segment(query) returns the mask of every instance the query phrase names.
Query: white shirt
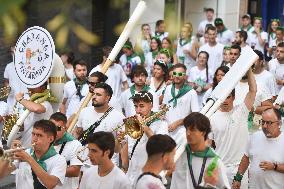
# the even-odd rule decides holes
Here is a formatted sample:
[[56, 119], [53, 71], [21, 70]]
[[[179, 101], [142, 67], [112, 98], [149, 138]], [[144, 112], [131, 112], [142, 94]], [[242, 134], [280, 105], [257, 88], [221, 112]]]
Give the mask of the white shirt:
[[211, 88], [208, 89], [203, 96], [202, 102], [203, 106], [206, 104], [207, 100], [211, 95], [213, 90], [212, 86]]
[[4, 72], [4, 78], [9, 80], [9, 85], [11, 88], [11, 90], [8, 96], [7, 100], [8, 108], [8, 112], [11, 113], [13, 112], [13, 108], [16, 102], [15, 95], [20, 92], [24, 93], [28, 93], [28, 91], [27, 89], [22, 83], [18, 77], [16, 71], [15, 72], [15, 67], [13, 62], [12, 62], [8, 64], [7, 65]]
[[65, 73], [68, 79], [71, 80], [72, 80], [76, 77], [74, 73], [73, 67], [69, 67], [71, 68], [65, 68]]
[[[278, 60], [276, 58], [271, 60], [270, 60], [268, 64], [269, 71], [273, 74], [276, 80], [283, 80], [284, 78], [284, 64], [280, 64]], [[277, 83], [278, 91], [277, 89], [277, 94], [278, 94], [282, 87], [282, 85], [278, 85]]]
[[25, 120], [24, 123], [24, 131], [22, 132], [21, 139], [21, 143], [23, 147], [27, 147], [30, 146], [31, 143], [32, 133], [33, 126], [35, 122], [40, 120], [43, 119], [49, 119], [52, 114], [53, 114], [53, 110], [51, 104], [47, 101], [44, 102], [40, 104], [45, 107], [46, 111], [45, 112], [40, 114], [32, 112], [31, 112]]
[[154, 84], [154, 79], [155, 78], [151, 77], [150, 84], [150, 88], [153, 92], [154, 90], [156, 94], [159, 98], [162, 94], [162, 93], [164, 90], [166, 86], [166, 84], [164, 81], [158, 90], [156, 88]]
[[[68, 118], [79, 109], [80, 101], [80, 99], [78, 95], [76, 95], [77, 91], [75, 84], [76, 83], [72, 80], [70, 81], [68, 81], [64, 86], [64, 93], [63, 98], [65, 98], [67, 99], [66, 106], [66, 114], [67, 118]], [[84, 84], [81, 90], [81, 92], [82, 96], [86, 96], [88, 94], [89, 90], [88, 84]]]
[[[110, 85], [113, 91], [113, 95], [117, 97], [119, 97], [121, 94], [122, 82], [123, 82], [127, 81], [127, 77], [124, 71], [121, 66], [121, 65], [115, 63], [111, 66], [110, 66], [105, 74], [108, 78], [106, 82], [106, 83]], [[97, 71], [101, 71], [102, 67], [101, 65], [97, 65], [96, 67], [91, 70], [89, 75]]]
[[204, 35], [206, 26], [208, 24], [210, 24], [214, 26], [214, 20], [210, 21], [206, 20], [204, 20], [200, 22], [198, 28], [198, 33], [202, 34], [203, 35]]
[[231, 30], [227, 29], [225, 31], [218, 33], [217, 34], [218, 42], [224, 45], [231, 45], [234, 40], [235, 36], [234, 38], [234, 34]]
[[210, 138], [214, 140], [216, 145], [216, 149], [217, 154], [221, 157], [222, 161], [226, 166], [235, 165], [239, 164], [244, 153], [248, 138], [249, 135], [247, 118], [248, 118], [249, 111], [244, 103], [236, 106], [229, 112], [222, 112], [218, 109], [212, 116], [210, 120], [212, 131]]
[[[138, 143], [133, 153], [133, 155], [129, 163], [129, 167], [126, 175], [129, 179], [132, 185], [134, 184], [135, 178], [137, 178], [142, 171], [142, 169], [145, 164], [147, 160], [146, 144], [148, 140], [148, 136], [144, 133], [142, 137]], [[166, 122], [164, 121], [159, 120], [154, 122], [150, 125], [150, 129], [152, 130], [154, 134], [168, 134], [168, 126]], [[136, 142], [136, 139], [134, 139], [128, 136], [127, 140], [129, 145], [128, 150], [129, 156], [130, 158], [131, 153], [133, 150], [133, 146]]]
[[[79, 149], [80, 149], [82, 145], [81, 144], [78, 140], [75, 140], [67, 142], [63, 149], [62, 153], [60, 155], [64, 156], [65, 160], [70, 162], [70, 166], [75, 166], [73, 165], [82, 166], [83, 164], [77, 157], [77, 153]], [[58, 187], [58, 188], [63, 189], [77, 189], [79, 185], [79, 177], [65, 177], [65, 181], [63, 186]], [[62, 145], [62, 144], [53, 147], [55, 148], [55, 149], [58, 154], [60, 150]]]
[[122, 170], [121, 170], [116, 166], [114, 166], [114, 167], [110, 173], [105, 176], [102, 177], [98, 175], [98, 166], [93, 166], [86, 171], [85, 171], [82, 177], [79, 189], [95, 189], [93, 188], [100, 189], [131, 189], [130, 184], [128, 179], [125, 175]]
[[[66, 172], [67, 164], [66, 166], [66, 161], [64, 157], [58, 154], [44, 161], [46, 163], [47, 169], [47, 173], [56, 177], [59, 179], [59, 184], [53, 189], [59, 189], [62, 184], [64, 184], [64, 180]], [[16, 188], [19, 189], [34, 189], [33, 182], [33, 178], [30, 164], [26, 162], [21, 162], [19, 163], [14, 163], [17, 169], [16, 174]], [[30, 149], [29, 149], [25, 151], [30, 154]], [[40, 179], [38, 179], [41, 183]]]
[[[262, 46], [261, 44], [260, 46], [259, 40], [255, 32], [251, 32], [250, 35], [250, 46], [254, 46], [254, 49], [261, 51], [263, 53], [264, 53], [264, 45]], [[262, 39], [266, 42], [268, 41], [268, 36], [267, 32], [263, 32], [262, 30], [261, 35], [260, 33]]]
[[185, 44], [185, 40], [179, 41], [182, 39], [178, 39], [177, 46], [176, 54], [178, 59], [178, 63], [179, 63], [186, 64], [184, 65], [188, 68], [186, 69], [189, 70], [193, 67], [196, 66], [196, 62], [187, 52], [185, 55], [184, 50], [190, 51], [191, 53], [192, 49], [192, 46], [195, 40], [195, 39], [194, 35], [189, 42]]
[[166, 189], [166, 187], [165, 187], [160, 179], [150, 175], [145, 175], [141, 177], [135, 186], [135, 189]]
[[284, 174], [274, 171], [275, 170], [263, 171], [259, 166], [260, 162], [265, 161], [282, 164], [284, 163], [284, 150], [283, 146], [284, 142], [284, 134], [282, 133], [276, 138], [267, 138], [262, 131], [260, 131], [253, 134], [250, 139], [248, 143], [245, 155], [250, 158], [249, 175], [250, 180], [249, 185], [250, 189], [284, 189]]
[[145, 67], [147, 71], [148, 75], [149, 76], [153, 75], [152, 74], [153, 67], [156, 60], [157, 56], [153, 57], [153, 53], [152, 52], [148, 52], [145, 57]]
[[[132, 98], [131, 100], [132, 95], [129, 87], [128, 89], [124, 91], [121, 95], [121, 107], [123, 108], [125, 112], [125, 116], [128, 117], [132, 116], [136, 114], [134, 104]], [[153, 106], [152, 111], [157, 112], [159, 109], [159, 99], [155, 92], [150, 89], [148, 92], [150, 92], [153, 96]]]
[[[186, 151], [184, 151], [181, 156], [177, 161], [176, 163], [176, 167], [172, 177], [171, 184], [171, 189], [194, 189], [189, 169], [187, 155]], [[231, 188], [226, 175], [226, 171], [225, 167], [220, 159], [217, 162], [219, 176], [219, 180], [217, 186], [217, 188], [225, 188], [225, 187], [229, 189]], [[193, 174], [196, 180], [196, 183], [199, 177], [203, 160], [203, 158], [199, 158], [194, 156], [192, 158], [192, 164]], [[211, 162], [213, 158], [208, 158], [205, 165], [205, 171]], [[204, 180], [202, 177], [202, 182], [204, 182]], [[206, 174], [206, 172], [203, 173]]]
[[[100, 124], [94, 131], [94, 132], [103, 131], [108, 132], [112, 132], [115, 136], [115, 132], [113, 130], [123, 123], [124, 115], [116, 109], [112, 109], [114, 110], [110, 111], [106, 118], [103, 119]], [[83, 130], [83, 131], [87, 130], [90, 126], [100, 119], [104, 114], [105, 113], [97, 113], [94, 108], [93, 106], [88, 106], [83, 109], [80, 113], [76, 127], [84, 129]], [[118, 154], [114, 153], [112, 160], [117, 166], [118, 164]]]
[[[201, 70], [196, 66], [189, 71], [187, 75], [189, 76], [188, 81], [190, 82], [203, 84], [204, 85], [203, 87], [210, 83], [213, 83], [213, 74], [211, 70], [208, 70], [208, 82], [207, 79], [206, 68], [202, 70]], [[205, 92], [200, 93], [202, 94], [197, 93], [198, 97], [199, 107], [202, 107], [202, 103], [203, 97], [205, 93]]]
[[[167, 112], [165, 117], [168, 124], [172, 124], [174, 122], [178, 120], [183, 119], [192, 112], [197, 112], [200, 110], [198, 102], [197, 92], [193, 89], [192, 89], [184, 95], [183, 96], [178, 98], [177, 101], [177, 105], [175, 108], [173, 105], [173, 101], [169, 102], [172, 98], [171, 91], [172, 85], [168, 85], [165, 91], [163, 100], [163, 104], [170, 105], [169, 111]], [[174, 131], [169, 133], [170, 136], [178, 143], [178, 142], [185, 134], [185, 130], [184, 126], [180, 126]], [[174, 93], [178, 94], [178, 90], [176, 88]]]
[[258, 74], [254, 74], [256, 82], [257, 82], [257, 84], [265, 86], [269, 91], [269, 92], [272, 96], [276, 96], [277, 94], [277, 89], [278, 91], [276, 84], [277, 86], [276, 81], [273, 74], [270, 72], [266, 70], [262, 71], [262, 72]]
[[208, 67], [214, 73], [219, 66], [221, 65], [223, 58], [223, 53], [224, 45], [220, 43], [216, 42], [218, 43], [216, 45], [212, 47], [207, 43], [200, 47], [199, 52], [201, 51], [205, 51], [209, 54]]

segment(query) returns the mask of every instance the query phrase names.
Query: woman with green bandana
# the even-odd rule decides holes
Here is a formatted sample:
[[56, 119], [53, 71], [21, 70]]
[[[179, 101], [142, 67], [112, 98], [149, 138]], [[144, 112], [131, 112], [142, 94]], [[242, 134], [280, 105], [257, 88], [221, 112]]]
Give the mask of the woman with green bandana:
[[[1, 160], [1, 164], [4, 163], [6, 168], [0, 171], [0, 178], [7, 175], [13, 171], [17, 169], [16, 174], [16, 183], [17, 189], [42, 189], [53, 188], [58, 189], [64, 182], [65, 175], [67, 166], [65, 158], [57, 153], [53, 146], [53, 144], [56, 138], [57, 130], [55, 125], [51, 121], [45, 120], [40, 120], [34, 123], [32, 134], [32, 144], [34, 144], [33, 148], [30, 148], [26, 150], [20, 150], [14, 153], [15, 160], [21, 160], [18, 162], [13, 162], [12, 166], [9, 166], [9, 162], [6, 160]], [[11, 148], [17, 148], [19, 141], [14, 141]]]
[[54, 123], [57, 129], [57, 133], [56, 140], [54, 144], [54, 147], [57, 153], [65, 157], [66, 162], [67, 166], [64, 184], [59, 188], [62, 189], [77, 189], [78, 187], [79, 181], [80, 169], [83, 164], [77, 157], [77, 153], [81, 148], [82, 146], [80, 142], [74, 138], [71, 134], [67, 132], [67, 128], [66, 125], [67, 119], [65, 115], [59, 112], [55, 112], [57, 113], [52, 114], [50, 118], [50, 121]]
[[195, 37], [192, 36], [193, 29], [192, 28], [188, 23], [187, 25], [183, 26], [181, 30], [180, 37], [177, 41], [177, 47], [176, 52], [178, 60], [178, 63], [184, 64], [187, 68], [188, 70], [192, 68], [192, 67], [196, 65], [196, 62], [195, 62], [197, 55], [197, 43]]
[[[197, 112], [193, 112], [187, 116], [184, 120], [184, 125], [186, 130], [184, 135], [186, 135], [187, 141], [186, 149], [176, 163], [176, 168], [173, 174], [171, 184], [171, 189], [195, 189], [199, 186], [208, 186], [209, 183], [204, 183], [204, 176], [208, 174], [208, 169], [213, 161], [215, 161], [218, 156], [212, 148], [207, 146], [207, 141], [208, 135], [211, 131], [210, 122], [208, 118], [202, 114]], [[216, 186], [210, 186], [214, 188], [231, 188], [226, 175], [226, 170], [223, 163], [222, 163], [221, 159], [218, 159], [216, 168], [214, 169], [218, 169], [219, 177]]]
[[153, 75], [152, 74], [152, 71], [154, 63], [155, 61], [156, 63], [157, 57], [157, 56], [161, 47], [161, 43], [160, 39], [156, 37], [152, 37], [151, 39], [150, 48], [150, 52], [148, 53], [147, 54], [145, 58], [145, 65], [144, 65], [147, 71], [149, 76]]
[[172, 64], [176, 64], [178, 62], [176, 52], [174, 51], [174, 47], [173, 47], [171, 39], [167, 37], [165, 37], [162, 41], [161, 47], [163, 48], [161, 49], [168, 49], [171, 55], [170, 59], [171, 59]]

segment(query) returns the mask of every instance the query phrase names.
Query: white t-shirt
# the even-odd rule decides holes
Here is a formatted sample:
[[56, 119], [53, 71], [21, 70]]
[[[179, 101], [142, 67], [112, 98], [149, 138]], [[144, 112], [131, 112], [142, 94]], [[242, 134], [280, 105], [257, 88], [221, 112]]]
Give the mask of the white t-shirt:
[[151, 77], [154, 64], [156, 60], [157, 56], [153, 57], [153, 53], [152, 52], [148, 52], [145, 57], [145, 67], [147, 71], [148, 75], [149, 76]]
[[[76, 95], [77, 91], [75, 84], [76, 83], [72, 80], [70, 81], [68, 81], [64, 86], [64, 93], [63, 98], [65, 98], [67, 99], [66, 106], [66, 114], [67, 118], [68, 118], [79, 109], [80, 101], [80, 99], [78, 95]], [[84, 84], [81, 90], [81, 92], [82, 96], [86, 96], [88, 94], [89, 90], [88, 84]]]
[[206, 20], [204, 20], [200, 22], [198, 28], [198, 33], [202, 34], [203, 35], [204, 35], [206, 26], [208, 24], [210, 24], [214, 26], [214, 20], [210, 21]]
[[15, 95], [20, 92], [25, 93], [29, 92], [28, 91], [27, 89], [22, 83], [18, 77], [15, 70], [14, 63], [12, 62], [8, 64], [7, 65], [4, 72], [4, 78], [9, 80], [9, 85], [11, 88], [11, 90], [8, 96], [7, 100], [8, 108], [8, 112], [11, 113], [13, 112], [13, 108], [16, 102]]
[[235, 36], [234, 38], [234, 33], [230, 30], [226, 29], [225, 31], [218, 33], [217, 34], [218, 42], [224, 45], [231, 45], [234, 40]]
[[[189, 76], [188, 80], [189, 82], [198, 83], [201, 85], [205, 85], [203, 87], [210, 83], [213, 83], [213, 74], [211, 70], [209, 68], [208, 73], [208, 80], [207, 82], [206, 68], [202, 70], [201, 70], [196, 66], [189, 71], [187, 75]], [[202, 103], [203, 97], [205, 93], [204, 91], [203, 93], [199, 94], [197, 92], [198, 97], [199, 107], [202, 107]]]
[[[172, 85], [168, 85], [165, 91], [163, 100], [163, 104], [169, 105], [171, 106], [167, 112], [165, 117], [168, 124], [171, 124], [176, 121], [180, 119], [184, 119], [187, 116], [192, 112], [198, 112], [200, 109], [198, 102], [197, 92], [193, 89], [192, 89], [184, 95], [183, 96], [178, 98], [176, 107], [174, 107], [173, 102], [169, 102], [172, 98], [171, 91]], [[185, 135], [185, 130], [184, 126], [180, 126], [174, 131], [169, 133], [170, 136], [178, 143], [180, 139], [182, 139]], [[178, 94], [178, 90], [175, 89], [175, 93]]]
[[[53, 189], [59, 189], [64, 183], [65, 176], [67, 167], [65, 158], [58, 154], [44, 161], [46, 164], [47, 169], [47, 173], [56, 177], [59, 179], [59, 184]], [[32, 172], [31, 167], [27, 162], [22, 162], [18, 163], [14, 163], [17, 169], [16, 174], [16, 188], [19, 189], [34, 189]], [[29, 149], [25, 151], [30, 154], [31, 149]], [[41, 182], [39, 178], [38, 180]]]
[[[114, 110], [110, 111], [106, 118], [103, 119], [100, 124], [94, 131], [94, 132], [103, 131], [108, 132], [113, 132], [114, 136], [115, 134], [116, 133], [112, 130], [123, 123], [124, 115], [116, 109], [112, 109]], [[88, 129], [88, 128], [102, 117], [104, 113], [97, 113], [94, 108], [93, 106], [88, 106], [83, 109], [80, 113], [76, 127], [82, 128], [83, 130], [84, 131]], [[112, 161], [117, 165], [119, 164], [118, 155], [119, 154], [115, 153], [114, 154], [112, 158]]]
[[223, 58], [223, 53], [224, 45], [220, 43], [216, 42], [218, 43], [214, 46], [213, 47], [209, 46], [209, 43], [207, 43], [200, 47], [199, 52], [201, 51], [205, 51], [209, 54], [208, 67], [214, 73], [219, 66], [221, 65]]
[[76, 77], [74, 73], [73, 67], [69, 67], [71, 68], [65, 68], [65, 73], [68, 79], [71, 80], [72, 80]]
[[[276, 80], [283, 80], [284, 78], [284, 64], [280, 64], [278, 60], [276, 58], [271, 60], [270, 60], [268, 64], [269, 71], [273, 74]], [[277, 83], [278, 91], [277, 89], [277, 94], [278, 94], [282, 87], [282, 85], [278, 85]]]
[[33, 126], [35, 122], [40, 120], [43, 119], [49, 119], [52, 114], [53, 114], [53, 110], [51, 104], [47, 101], [44, 102], [40, 104], [45, 107], [46, 111], [45, 112], [40, 114], [32, 112], [31, 112], [25, 120], [24, 123], [24, 131], [22, 132], [21, 139], [21, 143], [23, 147], [29, 147], [31, 143], [32, 133]]
[[[187, 155], [186, 151], [184, 151], [181, 156], [177, 161], [176, 163], [176, 167], [172, 177], [171, 184], [171, 189], [194, 189], [189, 169]], [[219, 176], [219, 180], [217, 186], [217, 188], [231, 188], [226, 175], [226, 169], [224, 165], [220, 159], [217, 162]], [[203, 158], [201, 158], [193, 156], [192, 159], [192, 167], [194, 176], [196, 180], [196, 183], [199, 177], [203, 160]], [[209, 165], [211, 162], [213, 158], [208, 158], [205, 165], [205, 170]], [[202, 177], [202, 182], [204, 182], [204, 180]], [[204, 170], [204, 174], [207, 174], [206, 173]]]
[[269, 92], [272, 96], [276, 96], [277, 94], [277, 89], [278, 91], [276, 84], [277, 86], [276, 81], [273, 74], [270, 72], [266, 70], [263, 71], [259, 74], [254, 74], [256, 82], [257, 82], [257, 84], [265, 86], [269, 91]]
[[161, 42], [164, 38], [169, 36], [169, 33], [167, 32], [162, 33], [161, 35], [161, 33], [153, 32], [152, 31], [152, 36], [157, 37], [160, 39]]
[[[260, 46], [259, 40], [255, 32], [251, 32], [250, 35], [250, 46], [254, 46], [254, 49], [261, 51], [263, 53], [264, 53], [264, 45], [262, 46], [261, 44]], [[262, 30], [261, 35], [260, 33], [262, 39], [266, 42], [268, 41], [268, 36], [267, 32], [263, 32]]]
[[236, 106], [229, 112], [222, 112], [218, 109], [212, 116], [210, 119], [212, 129], [212, 133], [210, 134], [210, 138], [214, 140], [216, 145], [216, 152], [221, 158], [225, 166], [235, 165], [239, 164], [244, 153], [248, 138], [249, 135], [247, 118], [248, 118], [249, 111], [244, 103]]
[[[135, 178], [137, 178], [142, 171], [142, 169], [145, 164], [147, 160], [146, 144], [148, 140], [148, 136], [144, 133], [142, 137], [138, 143], [133, 153], [133, 155], [129, 163], [129, 167], [126, 175], [129, 179], [132, 185], [134, 185]], [[150, 127], [154, 134], [168, 134], [168, 124], [164, 121], [159, 120], [154, 122], [150, 125]], [[133, 150], [133, 147], [137, 140], [132, 138], [128, 136], [127, 138], [128, 142], [128, 148], [129, 158]]]
[[275, 170], [263, 171], [259, 166], [260, 162], [265, 161], [282, 164], [284, 163], [284, 150], [283, 146], [284, 142], [284, 134], [282, 133], [276, 138], [267, 138], [262, 131], [260, 131], [255, 133], [251, 136], [249, 141], [247, 147], [245, 155], [250, 158], [249, 175], [250, 180], [249, 185], [249, 189], [269, 189], [267, 188], [276, 189], [284, 189], [284, 174], [274, 171]]
[[[113, 95], [117, 97], [119, 97], [121, 94], [122, 82], [123, 82], [127, 81], [127, 77], [123, 69], [122, 69], [121, 65], [115, 63], [111, 66], [110, 66], [105, 74], [108, 78], [106, 82], [106, 83], [110, 85], [113, 90]], [[101, 71], [102, 67], [101, 65], [97, 65], [96, 67], [91, 70], [89, 75], [97, 71]]]
[[202, 102], [203, 106], [206, 104], [207, 100], [211, 95], [213, 90], [212, 86], [211, 88], [208, 89], [205, 93], [203, 97]]
[[151, 90], [155, 92], [158, 97], [159, 97], [163, 94], [162, 93], [164, 90], [166, 86], [166, 84], [164, 81], [163, 83], [160, 87], [159, 90], [156, 89], [154, 83], [154, 78], [152, 77], [151, 76], [150, 85]]
[[192, 57], [191, 58], [187, 52], [186, 55], [183, 51], [185, 50], [190, 51], [192, 51], [192, 46], [195, 40], [195, 37], [191, 37], [191, 39], [188, 43], [184, 44], [185, 42], [185, 40], [178, 39], [177, 46], [176, 54], [178, 59], [178, 63], [180, 63], [184, 64], [187, 68], [187, 70], [189, 70], [193, 67], [196, 66], [196, 62]]
[[[121, 95], [121, 106], [124, 110], [125, 112], [125, 116], [128, 117], [132, 116], [136, 114], [134, 104], [131, 98], [132, 96], [130, 89], [129, 87], [128, 89], [124, 91]], [[148, 92], [150, 92], [153, 96], [153, 106], [152, 111], [157, 112], [159, 109], [159, 98], [156, 94], [155, 92], [150, 89]]]
[[125, 175], [122, 170], [120, 170], [116, 165], [108, 175], [102, 177], [98, 175], [98, 166], [93, 166], [86, 171], [85, 171], [82, 177], [79, 189], [95, 189], [93, 188], [100, 189], [131, 189], [131, 187], [128, 179]]
[[136, 183], [135, 188], [136, 189], [166, 189], [166, 188], [163, 184], [161, 180], [161, 179], [158, 178], [150, 175], [145, 175], [141, 177], [138, 182], [134, 182]]
[[[69, 160], [71, 166], [75, 165], [82, 166], [83, 164], [77, 157], [77, 153], [79, 149], [80, 149], [82, 145], [81, 144], [78, 140], [74, 140], [66, 143], [61, 154], [65, 159], [68, 163]], [[79, 177], [65, 177], [64, 185], [57, 188], [64, 189], [77, 189], [79, 185]], [[58, 154], [60, 150], [62, 145], [60, 144], [61, 145], [54, 146], [55, 150], [56, 150]]]
[[[254, 103], [254, 108], [261, 106], [261, 103], [267, 100], [272, 99], [272, 96], [269, 91], [262, 83], [258, 83], [257, 87], [257, 91]], [[235, 95], [234, 106], [238, 105], [244, 102], [246, 95], [249, 91], [249, 89], [248, 82], [240, 82], [236, 85], [235, 90]]]

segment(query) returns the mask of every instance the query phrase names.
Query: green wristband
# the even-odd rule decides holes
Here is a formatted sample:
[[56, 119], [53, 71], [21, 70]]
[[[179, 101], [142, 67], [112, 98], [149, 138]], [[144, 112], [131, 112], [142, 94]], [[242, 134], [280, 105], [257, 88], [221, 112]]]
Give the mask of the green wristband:
[[236, 181], [241, 182], [241, 181], [243, 177], [243, 175], [241, 175], [238, 171], [237, 173], [234, 177], [234, 181]]

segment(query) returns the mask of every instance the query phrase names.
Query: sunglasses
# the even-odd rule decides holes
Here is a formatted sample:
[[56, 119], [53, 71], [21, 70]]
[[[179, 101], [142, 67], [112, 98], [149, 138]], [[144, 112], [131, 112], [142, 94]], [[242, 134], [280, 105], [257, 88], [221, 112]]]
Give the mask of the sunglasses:
[[98, 83], [96, 82], [92, 82], [87, 80], [86, 83], [89, 85], [94, 86]]
[[56, 126], [57, 131], [62, 131], [62, 127], [60, 126]]
[[173, 76], [177, 77], [181, 77], [186, 75], [186, 73], [182, 72], [175, 72], [174, 70], [173, 75]]
[[260, 123], [262, 126], [266, 124], [267, 125], [269, 126], [273, 124], [273, 123], [280, 122], [278, 120], [276, 121], [270, 121], [260, 120]]

